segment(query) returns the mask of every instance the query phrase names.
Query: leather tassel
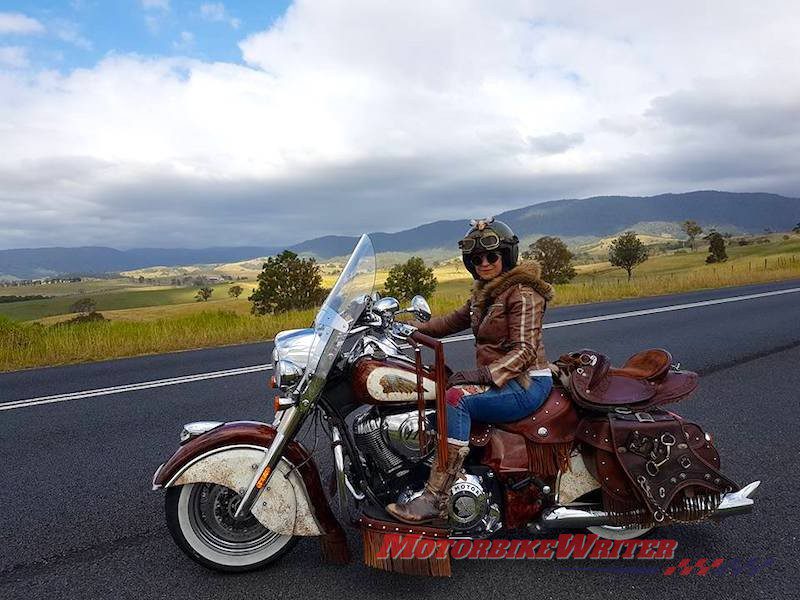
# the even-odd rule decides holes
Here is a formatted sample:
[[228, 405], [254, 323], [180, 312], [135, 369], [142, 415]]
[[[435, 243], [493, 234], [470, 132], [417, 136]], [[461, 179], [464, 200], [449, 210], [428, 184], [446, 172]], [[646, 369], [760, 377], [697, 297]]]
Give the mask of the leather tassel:
[[556, 476], [559, 471], [566, 472], [571, 470], [570, 458], [572, 446], [571, 442], [566, 443], [546, 444], [536, 443], [528, 441], [527, 446], [529, 465], [529, 470], [539, 476]]
[[432, 556], [428, 559], [418, 559], [414, 558], [408, 559], [378, 558], [377, 556], [383, 544], [384, 534], [362, 525], [362, 531], [364, 555], [364, 561], [367, 566], [381, 570], [410, 575], [441, 577], [451, 577], [451, 566], [449, 554], [443, 557]]
[[350, 555], [346, 537], [343, 533], [338, 534], [332, 534], [324, 535], [320, 537], [321, 552], [323, 561], [333, 564], [348, 564], [350, 561]]

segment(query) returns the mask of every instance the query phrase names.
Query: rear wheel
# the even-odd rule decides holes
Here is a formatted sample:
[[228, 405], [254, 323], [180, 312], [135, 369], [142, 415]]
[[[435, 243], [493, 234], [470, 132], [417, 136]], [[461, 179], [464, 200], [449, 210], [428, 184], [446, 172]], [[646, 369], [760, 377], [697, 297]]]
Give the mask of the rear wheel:
[[[643, 528], [623, 527], [608, 525], [601, 526], [588, 526], [587, 530], [592, 533], [603, 539], [616, 540], [628, 540], [638, 538], [644, 536], [654, 528], [650, 527]], [[602, 502], [600, 489], [596, 489], [578, 498], [577, 501], [584, 502], [591, 502], [600, 504]]]
[[175, 541], [188, 556], [205, 567], [224, 572], [238, 572], [254, 570], [273, 562], [290, 550], [299, 541], [297, 536], [278, 534], [267, 529], [251, 514], [237, 518], [233, 516], [241, 499], [240, 495], [230, 488], [212, 483], [194, 483], [167, 489], [165, 503], [167, 525]]

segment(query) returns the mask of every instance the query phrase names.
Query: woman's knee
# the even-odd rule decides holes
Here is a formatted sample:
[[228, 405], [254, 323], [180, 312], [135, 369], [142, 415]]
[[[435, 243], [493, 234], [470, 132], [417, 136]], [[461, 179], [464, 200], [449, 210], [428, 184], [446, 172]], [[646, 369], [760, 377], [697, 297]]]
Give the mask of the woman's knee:
[[445, 397], [448, 406], [455, 408], [459, 408], [462, 406], [460, 405], [461, 399], [465, 396], [464, 391], [454, 386], [447, 389]]

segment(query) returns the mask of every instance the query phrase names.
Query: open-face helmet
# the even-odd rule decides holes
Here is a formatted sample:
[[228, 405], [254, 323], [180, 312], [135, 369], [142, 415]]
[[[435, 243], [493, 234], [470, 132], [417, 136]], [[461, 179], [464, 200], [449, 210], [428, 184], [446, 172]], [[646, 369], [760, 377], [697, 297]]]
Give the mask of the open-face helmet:
[[478, 219], [470, 221], [470, 228], [463, 239], [458, 243], [462, 253], [462, 259], [467, 270], [472, 274], [473, 278], [478, 279], [477, 272], [471, 258], [482, 253], [497, 252], [501, 256], [503, 263], [503, 271], [507, 271], [517, 265], [519, 256], [518, 239], [510, 227], [503, 222], [490, 217], [485, 219]]

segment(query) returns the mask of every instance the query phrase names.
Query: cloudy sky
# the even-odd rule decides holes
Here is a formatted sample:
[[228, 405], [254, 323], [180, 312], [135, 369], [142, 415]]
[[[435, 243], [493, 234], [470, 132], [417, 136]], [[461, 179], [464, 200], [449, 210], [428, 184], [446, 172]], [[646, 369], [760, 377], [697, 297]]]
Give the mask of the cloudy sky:
[[167, 0], [75, 0], [23, 2], [0, 0], [0, 248], [76, 245], [191, 247], [215, 245], [281, 244], [326, 234], [353, 234], [365, 230], [393, 231], [440, 218], [469, 218], [550, 199], [608, 194], [642, 195], [703, 189], [776, 192], [800, 197], [800, 4], [794, 1], [586, 2], [555, 1], [301, 0], [296, 2]]

